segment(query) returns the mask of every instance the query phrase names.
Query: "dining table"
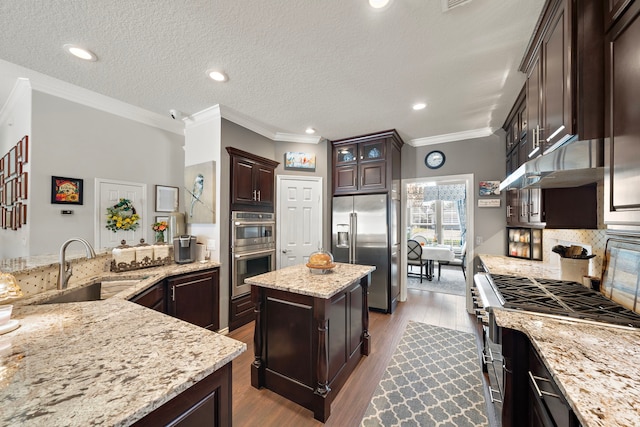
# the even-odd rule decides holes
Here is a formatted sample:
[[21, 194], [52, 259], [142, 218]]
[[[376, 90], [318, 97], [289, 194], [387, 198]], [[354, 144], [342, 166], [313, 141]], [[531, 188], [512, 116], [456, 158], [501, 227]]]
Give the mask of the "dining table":
[[447, 245], [427, 245], [429, 244], [422, 245], [422, 253], [421, 258], [427, 262], [427, 272], [426, 276], [427, 280], [432, 281], [433, 279], [434, 261], [443, 262], [449, 262], [455, 260], [455, 254], [451, 246]]

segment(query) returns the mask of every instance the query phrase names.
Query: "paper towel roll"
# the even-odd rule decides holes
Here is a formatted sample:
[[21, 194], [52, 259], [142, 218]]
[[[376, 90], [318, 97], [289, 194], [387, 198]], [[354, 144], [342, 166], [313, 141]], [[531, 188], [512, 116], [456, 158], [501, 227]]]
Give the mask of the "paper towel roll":
[[205, 245], [201, 243], [197, 243], [196, 246], [196, 260], [200, 262], [205, 261], [206, 257], [206, 247]]

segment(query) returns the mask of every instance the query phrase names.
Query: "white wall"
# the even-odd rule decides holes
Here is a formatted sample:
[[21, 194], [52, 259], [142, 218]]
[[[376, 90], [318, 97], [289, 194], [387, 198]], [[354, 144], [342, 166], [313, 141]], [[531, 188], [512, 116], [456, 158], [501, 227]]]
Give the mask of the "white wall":
[[[7, 101], [0, 112], [0, 157], [5, 155], [16, 143], [26, 135], [31, 135], [31, 117], [32, 91], [28, 80], [20, 79], [16, 83]], [[0, 227], [0, 258], [11, 258], [29, 255], [29, 229], [28, 224], [17, 230], [5, 230]], [[25, 165], [23, 170], [31, 175], [31, 161]], [[26, 202], [29, 216], [32, 208], [30, 204], [31, 194]]]
[[[155, 215], [163, 215], [155, 212], [155, 185], [182, 186], [184, 171], [184, 137], [171, 132], [51, 95], [34, 90], [32, 97], [32, 126], [30, 138], [31, 155], [30, 160], [28, 228], [29, 232], [28, 255], [55, 254], [65, 240], [71, 237], [83, 237], [93, 244], [96, 213], [94, 209], [94, 180], [98, 178], [144, 183], [148, 185], [146, 208], [149, 218], [143, 218], [146, 241], [153, 241], [153, 233], [150, 227]], [[51, 185], [51, 175], [84, 179], [84, 205], [62, 205], [50, 203]], [[61, 215], [61, 208], [74, 210], [74, 215]], [[20, 256], [10, 252], [5, 257]]]
[[[402, 179], [423, 178], [464, 174], [474, 174], [475, 181], [472, 187], [477, 193], [479, 181], [495, 180], [500, 182], [505, 175], [504, 133], [500, 130], [495, 134], [482, 138], [419, 147], [403, 146], [402, 154], [403, 170]], [[480, 253], [504, 255], [506, 244], [506, 212], [504, 194], [500, 195], [501, 203], [500, 208], [478, 208], [477, 201], [474, 207], [474, 223], [475, 239], [469, 238], [469, 244], [473, 245], [476, 254]], [[433, 170], [426, 167], [424, 161], [426, 155], [433, 150], [440, 150], [445, 154], [446, 162], [441, 168]], [[476, 244], [478, 239], [482, 240], [482, 244]]]

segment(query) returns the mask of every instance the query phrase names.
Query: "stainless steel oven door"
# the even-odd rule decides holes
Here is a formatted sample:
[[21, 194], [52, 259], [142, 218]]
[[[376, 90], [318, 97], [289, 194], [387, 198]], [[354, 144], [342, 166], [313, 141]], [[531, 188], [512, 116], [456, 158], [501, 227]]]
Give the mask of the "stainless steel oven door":
[[249, 284], [244, 283], [245, 279], [275, 270], [275, 249], [268, 249], [249, 252], [232, 253], [232, 298], [250, 293], [251, 288]]

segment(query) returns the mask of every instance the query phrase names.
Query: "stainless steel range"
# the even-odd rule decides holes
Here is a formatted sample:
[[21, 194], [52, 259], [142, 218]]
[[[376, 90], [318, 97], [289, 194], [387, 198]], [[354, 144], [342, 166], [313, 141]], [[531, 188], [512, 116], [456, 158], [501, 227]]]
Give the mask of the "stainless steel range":
[[498, 309], [534, 313], [540, 315], [576, 319], [580, 321], [604, 323], [621, 327], [640, 328], [640, 244], [637, 239], [614, 236], [607, 241], [606, 255], [600, 291], [592, 290], [576, 282], [498, 274], [478, 273], [474, 276], [475, 287], [472, 291], [477, 318], [482, 323], [484, 347], [483, 352], [483, 369], [489, 375], [491, 396], [499, 419], [505, 392], [504, 372], [505, 362], [501, 350], [501, 331], [494, 318], [494, 310]]

